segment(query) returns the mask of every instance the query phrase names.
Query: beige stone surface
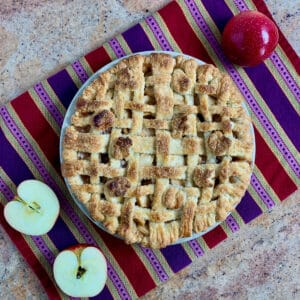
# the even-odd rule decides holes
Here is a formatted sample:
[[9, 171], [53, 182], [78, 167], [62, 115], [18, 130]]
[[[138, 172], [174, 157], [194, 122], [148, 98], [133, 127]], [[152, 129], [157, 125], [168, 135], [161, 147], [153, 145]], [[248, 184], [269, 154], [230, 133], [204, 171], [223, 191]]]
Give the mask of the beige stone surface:
[[[19, 1], [1, 0], [0, 8], [0, 103], [5, 103], [27, 89], [36, 82], [54, 73], [87, 52], [95, 48], [117, 33], [127, 28], [148, 14], [169, 2], [165, 0], [110, 0], [91, 0], [87, 1], [77, 0], [25, 0]], [[300, 299], [300, 259], [299, 255], [300, 245], [299, 234], [300, 192], [298, 191], [271, 212], [264, 214], [213, 249], [164, 284], [145, 295], [142, 299]], [[47, 297], [37, 278], [32, 272], [9, 239], [1, 226], [0, 228], [0, 299], [46, 299]], [[279, 26], [298, 53], [300, 53], [299, 25], [300, 21], [300, 0], [265, 0]]]

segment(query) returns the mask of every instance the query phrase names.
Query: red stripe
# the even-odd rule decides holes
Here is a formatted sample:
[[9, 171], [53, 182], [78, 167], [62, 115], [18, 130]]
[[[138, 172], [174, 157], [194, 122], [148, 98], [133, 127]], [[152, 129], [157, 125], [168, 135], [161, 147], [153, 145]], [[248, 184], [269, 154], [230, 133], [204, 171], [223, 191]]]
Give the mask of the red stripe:
[[262, 137], [258, 130], [255, 127], [256, 151], [256, 155], [255, 162], [257, 166], [260, 170], [267, 181], [271, 186], [281, 201], [285, 199], [298, 188], [286, 172], [265, 141]]
[[209, 232], [204, 235], [203, 234], [203, 238], [210, 249], [214, 247], [222, 241], [227, 238], [227, 236], [225, 232], [220, 225], [218, 226]]
[[[14, 109], [25, 126], [32, 136], [38, 143], [40, 147], [48, 159], [52, 162], [57, 161], [58, 147], [58, 137], [50, 127], [48, 123], [39, 110], [28, 93], [25, 93], [12, 102]], [[124, 242], [116, 239], [105, 233], [104, 239], [107, 245], [119, 264], [126, 274], [126, 275], [133, 286], [138, 296], [141, 296], [156, 286], [152, 278], [142, 262], [134, 251], [131, 246], [124, 245]], [[127, 262], [134, 262], [134, 267], [129, 267]], [[102, 236], [103, 232], [99, 230]]]
[[118, 239], [112, 236], [101, 230], [95, 226], [95, 228], [100, 235], [114, 257], [120, 266], [123, 270], [134, 289], [139, 297], [143, 295], [152, 289], [156, 287], [156, 285], [148, 271], [143, 263], [132, 247], [133, 246], [126, 245], [123, 240]]
[[10, 227], [7, 223], [4, 218], [3, 210], [3, 206], [4, 205], [0, 204], [1, 208], [0, 219], [0, 223], [3, 227], [9, 236], [12, 241], [16, 246], [40, 281], [44, 288], [50, 300], [51, 299], [61, 299], [61, 298], [53, 282], [46, 272], [44, 268], [35, 255], [25, 240], [22, 234]]
[[105, 65], [111, 61], [111, 59], [107, 53], [104, 47], [101, 47], [85, 55], [85, 58], [94, 72], [101, 68], [101, 67]]
[[[300, 59], [296, 52], [295, 51], [291, 46], [283, 34], [279, 27], [278, 26], [279, 34], [279, 43], [281, 47], [288, 57], [298, 73], [299, 75], [300, 73]], [[253, 0], [254, 3], [258, 10], [266, 15], [276, 23], [263, 0]]]
[[39, 145], [41, 149], [47, 158], [51, 163], [56, 162], [58, 163], [53, 165], [58, 169], [59, 169], [58, 151], [59, 147], [59, 138], [34, 102], [29, 93], [25, 92], [13, 101], [11, 103], [16, 113], [24, 125], [31, 135]]
[[205, 48], [201, 43], [198, 36], [195, 33], [189, 24], [183, 12], [178, 3], [174, 1], [159, 11], [160, 16], [162, 17], [168, 28], [171, 34], [183, 53], [188, 54], [192, 56], [197, 57], [204, 61], [208, 63], [213, 63]]

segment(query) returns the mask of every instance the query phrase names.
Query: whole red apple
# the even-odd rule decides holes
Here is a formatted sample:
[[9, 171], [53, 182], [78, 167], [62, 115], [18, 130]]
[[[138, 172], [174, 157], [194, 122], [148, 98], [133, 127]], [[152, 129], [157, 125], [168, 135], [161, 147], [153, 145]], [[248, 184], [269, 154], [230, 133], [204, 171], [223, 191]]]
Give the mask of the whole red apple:
[[279, 34], [275, 23], [262, 13], [255, 11], [246, 11], [240, 13], [232, 18], [225, 26], [222, 36], [222, 47], [227, 57], [234, 63], [243, 66], [253, 66], [258, 64], [270, 56], [270, 55], [274, 50], [278, 42]]

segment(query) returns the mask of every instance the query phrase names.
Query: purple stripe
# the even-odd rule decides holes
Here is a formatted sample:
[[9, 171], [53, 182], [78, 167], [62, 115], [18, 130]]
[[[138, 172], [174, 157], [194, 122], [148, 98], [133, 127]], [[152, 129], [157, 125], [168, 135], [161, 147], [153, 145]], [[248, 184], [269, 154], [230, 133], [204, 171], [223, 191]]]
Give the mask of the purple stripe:
[[[21, 158], [15, 151], [15, 150], [4, 134], [0, 127], [0, 146], [1, 144], [0, 151], [0, 165], [7, 175], [9, 177], [13, 180], [14, 184], [17, 185], [21, 183], [24, 179], [32, 178], [34, 177], [32, 172], [25, 166], [24, 162]], [[13, 168], [12, 165], [12, 161], [13, 163]]]
[[235, 0], [233, 1], [236, 7], [241, 11], [245, 11], [249, 10], [247, 6], [243, 1], [239, 0]]
[[[88, 299], [93, 300], [114, 300], [114, 299], [107, 286], [108, 285], [106, 285], [99, 295], [98, 295], [94, 297], [91, 297]], [[80, 300], [80, 299], [81, 298], [77, 299]]]
[[132, 51], [133, 52], [137, 52], [149, 50], [153, 50], [154, 49], [146, 34], [140, 24], [136, 24], [136, 25], [132, 27], [126, 31], [122, 34], [128, 45]]
[[107, 259], [107, 269], [109, 278], [110, 278], [118, 292], [119, 296], [120, 294], [121, 299], [131, 299], [131, 298], [128, 292], [116, 271], [115, 270], [112, 266], [110, 262]]
[[125, 52], [116, 38], [114, 38], [112, 39], [108, 42], [114, 52], [118, 58], [125, 56], [126, 54]]
[[292, 92], [298, 102], [300, 103], [300, 89], [298, 85], [294, 79], [291, 75], [289, 71], [284, 64], [276, 52], [273, 52], [270, 58], [272, 62], [275, 66], [278, 72], [279, 72], [289, 88]]
[[[70, 246], [70, 245], [74, 245], [78, 243], [78, 240], [74, 235], [66, 223], [62, 220], [61, 215], [56, 221], [54, 226], [51, 231], [47, 232], [49, 237], [56, 246], [59, 251], [61, 251]], [[63, 235], [64, 239], [61, 238]]]
[[249, 222], [257, 217], [261, 214], [262, 214], [262, 211], [255, 201], [251, 196], [247, 190], [242, 200], [238, 205], [236, 208], [236, 210], [244, 221], [245, 223], [249, 223]]
[[73, 65], [71, 65], [73, 69], [83, 84], [89, 77], [79, 60], [76, 60], [76, 61], [71, 64]]
[[263, 202], [267, 207], [269, 210], [273, 208], [275, 205], [274, 201], [271, 198], [262, 185], [258, 179], [253, 172], [251, 179], [251, 184], [252, 186], [260, 197]]
[[78, 90], [78, 89], [73, 80], [65, 69], [63, 70], [62, 70], [56, 74], [48, 78], [47, 80], [50, 85], [63, 105], [67, 108]]
[[46, 258], [50, 265], [53, 265], [55, 259], [55, 255], [53, 253], [49, 248], [43, 239], [39, 236], [31, 236], [35, 244], [38, 248], [40, 251], [44, 256]]
[[172, 245], [174, 246], [169, 246], [160, 250], [163, 255], [166, 259], [169, 265], [173, 271], [175, 273], [179, 271], [191, 263], [191, 260], [184, 249], [181, 245]]
[[191, 0], [185, 0], [186, 4], [197, 24], [211, 45], [214, 49], [220, 60], [232, 78], [240, 89], [245, 98], [248, 102], [251, 108], [262, 125], [268, 133], [270, 137], [297, 176], [300, 176], [300, 167], [292, 154], [284, 143], [280, 136], [275, 129], [264, 113], [239, 74], [235, 70], [232, 64], [229, 63], [224, 54], [218, 42], [209, 28], [199, 10], [196, 4]]
[[[0, 137], [2, 145], [5, 150], [5, 160], [4, 158], [4, 154], [1, 158], [1, 164], [8, 177], [17, 185], [25, 179], [34, 178], [34, 175], [32, 174], [27, 166], [17, 153], [16, 151], [3, 135], [1, 130]], [[60, 216], [56, 222], [52, 230], [47, 234], [52, 240], [53, 244], [55, 244], [58, 249], [61, 250], [71, 245], [78, 243], [77, 239], [74, 236], [67, 226], [62, 220]], [[15, 162], [12, 169], [11, 164], [5, 164], [6, 160]], [[66, 239], [61, 239], [61, 236], [66, 236]]]
[[286, 134], [294, 144], [300, 152], [300, 143], [299, 134], [295, 128], [295, 124], [300, 123], [300, 119], [299, 116], [282, 90], [270, 72], [263, 63], [254, 67], [246, 69], [246, 72], [253, 83], [255, 87], [259, 93], [265, 101], [268, 106], [268, 110], [272, 112], [277, 120], [284, 130]]
[[[28, 156], [35, 166], [42, 177], [45, 183], [49, 185], [54, 191], [60, 200], [61, 207], [67, 214], [80, 233], [84, 238], [87, 243], [92, 245], [97, 246], [96, 242], [85, 226], [80, 220], [78, 216], [74, 211], [71, 206], [65, 198], [64, 194], [68, 194], [67, 190], [63, 192], [52, 178], [36, 153], [33, 148], [23, 135], [9, 114], [6, 108], [3, 106], [0, 110], [0, 114], [1, 114], [11, 132], [14, 137], [22, 147]], [[114, 284], [120, 295], [129, 295], [123, 284], [118, 276], [114, 275], [111, 279]], [[111, 275], [116, 273], [112, 266], [108, 262], [108, 269]], [[63, 238], [66, 239], [66, 237]]]
[[288, 148], [285, 144], [281, 137], [275, 129], [272, 123], [268, 119], [264, 112], [256, 101], [252, 95], [241, 77], [235, 73], [232, 75], [237, 85], [238, 83], [242, 93], [247, 100], [248, 103], [251, 108], [252, 112], [254, 112], [257, 118], [272, 140], [291, 168], [297, 176], [300, 176], [300, 167], [295, 158]]
[[229, 215], [226, 219], [226, 223], [233, 233], [234, 232], [235, 232], [239, 230], [240, 229], [239, 225], [236, 221], [232, 215]]
[[[278, 72], [284, 80], [287, 85], [296, 98], [296, 99], [300, 104], [300, 89], [293, 77], [288, 70], [276, 52], [275, 51], [271, 54], [270, 59], [276, 68]], [[249, 9], [246, 3], [242, 0], [235, 0], [234, 2], [236, 6], [240, 11], [244, 11]]]
[[159, 25], [153, 16], [148, 16], [145, 20], [147, 24], [153, 33], [156, 39], [160, 45], [163, 50], [167, 51], [171, 51], [173, 50], [164, 33], [161, 29]]
[[193, 251], [196, 256], [199, 257], [204, 255], [204, 251], [198, 242], [197, 239], [195, 239], [188, 242], [188, 243], [190, 247]]
[[59, 111], [57, 107], [53, 102], [51, 98], [46, 91], [43, 86], [42, 83], [37, 83], [34, 87], [34, 89], [37, 94], [53, 118], [60, 127], [62, 126], [63, 120], [64, 118], [60, 111]]
[[0, 176], [0, 190], [7, 200], [7, 201], [11, 201], [14, 197], [15, 195], [10, 189], [3, 179]]
[[140, 247], [140, 248], [147, 258], [150, 263], [153, 267], [157, 274], [161, 282], [164, 282], [169, 279], [169, 277], [160, 263], [153, 251], [149, 248]]
[[[53, 264], [55, 257], [55, 256], [53, 253], [49, 248], [45, 242], [42, 237], [38, 236], [31, 236], [31, 238], [37, 247], [49, 263], [51, 265]], [[0, 189], [1, 191], [5, 196], [8, 201], [12, 200], [14, 198], [14, 194], [2, 179], [0, 176]]]
[[[299, 122], [299, 118], [293, 107], [277, 83], [273, 76], [264, 63], [262, 63], [254, 67], [244, 69], [250, 79], [268, 106], [270, 111], [274, 114], [276, 118], [284, 129], [287, 135], [300, 151], [300, 140], [297, 135], [292, 122]], [[203, 4], [208, 12], [214, 20], [219, 30], [222, 31], [224, 26], [220, 22], [220, 11], [230, 19], [233, 15], [231, 11], [224, 1], [218, 1], [217, 4], [212, 4], [212, 1], [203, 0]], [[222, 55], [225, 56], [219, 43], [216, 41], [217, 48], [221, 50]], [[214, 39], [212, 32], [209, 29], [210, 33]], [[232, 63], [228, 65], [232, 68]], [[225, 60], [226, 64], [229, 60]], [[288, 114], [289, 118], [285, 118]]]

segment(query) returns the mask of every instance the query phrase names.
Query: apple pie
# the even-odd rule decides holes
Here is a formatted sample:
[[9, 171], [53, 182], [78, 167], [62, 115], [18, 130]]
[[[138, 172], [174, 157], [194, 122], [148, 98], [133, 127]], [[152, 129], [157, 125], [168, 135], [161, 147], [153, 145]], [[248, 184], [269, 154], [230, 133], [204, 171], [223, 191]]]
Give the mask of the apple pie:
[[136, 243], [153, 248], [163, 248], [183, 237], [189, 237], [196, 233], [201, 232], [218, 222], [224, 220], [242, 198], [249, 184], [251, 175], [254, 143], [251, 131], [251, 121], [243, 105], [243, 98], [229, 77], [214, 66], [207, 64], [201, 65], [195, 60], [180, 55], [176, 57], [163, 53], [155, 53], [148, 55], [135, 55], [125, 58], [98, 76], [83, 92], [77, 101], [76, 108], [64, 133], [62, 157], [62, 173], [76, 197], [86, 206], [93, 220], [100, 223], [112, 234], [119, 234], [128, 244]]

